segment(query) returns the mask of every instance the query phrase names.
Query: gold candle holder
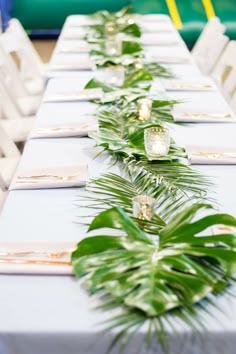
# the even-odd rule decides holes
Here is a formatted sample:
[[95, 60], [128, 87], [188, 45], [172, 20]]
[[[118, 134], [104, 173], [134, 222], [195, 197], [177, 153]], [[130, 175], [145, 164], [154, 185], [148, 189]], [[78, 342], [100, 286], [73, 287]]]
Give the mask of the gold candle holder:
[[113, 22], [110, 21], [106, 23], [105, 26], [105, 35], [108, 36], [114, 36], [116, 34], [116, 30], [115, 25]]
[[121, 39], [117, 36], [110, 36], [112, 37], [107, 37], [105, 41], [105, 51], [107, 55], [112, 56], [120, 56], [122, 53], [122, 43]]
[[125, 78], [125, 71], [124, 67], [118, 65], [116, 66], [111, 66], [105, 69], [105, 81], [110, 84], [119, 87], [123, 85]]
[[136, 59], [134, 62], [134, 67], [136, 70], [144, 68], [143, 67], [143, 60], [141, 59]]
[[170, 146], [170, 136], [169, 131], [167, 128], [161, 127], [149, 127], [151, 128], [146, 128], [144, 131], [144, 141], [146, 153], [148, 157], [149, 160], [154, 160], [158, 158], [159, 157], [165, 156], [168, 154]]
[[151, 99], [143, 98], [138, 100], [138, 108], [139, 120], [143, 121], [148, 120], [150, 120], [151, 116], [152, 106], [152, 101]]
[[156, 200], [152, 197], [145, 195], [138, 195], [137, 197], [133, 198], [133, 216], [141, 220], [145, 220], [150, 221], [152, 218], [154, 214], [154, 210], [155, 202]]

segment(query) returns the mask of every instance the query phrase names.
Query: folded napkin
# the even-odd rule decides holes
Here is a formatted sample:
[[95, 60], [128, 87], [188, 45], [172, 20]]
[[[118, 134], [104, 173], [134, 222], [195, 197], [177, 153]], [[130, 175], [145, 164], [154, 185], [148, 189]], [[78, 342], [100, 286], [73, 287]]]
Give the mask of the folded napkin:
[[90, 70], [94, 70], [96, 67], [94, 61], [90, 59], [87, 59], [82, 61], [73, 63], [74, 62], [63, 63], [59, 63], [51, 64], [49, 68], [49, 72], [52, 71], [73, 71]]
[[155, 61], [159, 63], [168, 64], [188, 64], [192, 63], [192, 61], [191, 57], [186, 56], [186, 57], [177, 56], [175, 57], [176, 56], [153, 55], [152, 57], [152, 61]]
[[71, 258], [71, 254], [76, 247], [75, 242], [15, 242], [13, 243], [0, 241], [0, 274], [27, 274], [70, 275], [73, 273], [70, 259]]
[[236, 227], [223, 225], [217, 225], [215, 226], [211, 227], [213, 235], [224, 234], [232, 234], [236, 235]]
[[[101, 21], [99, 20], [94, 19], [80, 15], [78, 15], [79, 17], [80, 18], [76, 17], [73, 19], [69, 19], [69, 20], [66, 24], [67, 27], [77, 27], [86, 26], [97, 25], [101, 24]], [[77, 16], [76, 14], [75, 16]]]
[[63, 40], [66, 39], [83, 39], [87, 33], [87, 29], [82, 27], [70, 28], [67, 27], [63, 32], [62, 31], [61, 37]]
[[169, 46], [178, 45], [180, 42], [174, 39], [156, 38], [147, 38], [143, 40], [141, 38], [141, 43], [145, 46]]
[[102, 99], [104, 94], [102, 90], [103, 89], [97, 88], [93, 89], [87, 89], [75, 92], [62, 92], [53, 94], [49, 94], [45, 96], [43, 101], [46, 102], [75, 102], [95, 100], [100, 100]]
[[169, 32], [173, 32], [174, 28], [172, 27], [170, 23], [163, 22], [159, 23], [152, 22], [150, 23], [145, 23], [141, 24], [141, 29], [143, 33], [158, 33]]
[[190, 164], [192, 165], [194, 164], [209, 165], [213, 164], [214, 165], [235, 165], [236, 163], [236, 148], [223, 147], [215, 146], [217, 147], [209, 146], [192, 146], [188, 145], [190, 146], [186, 146], [186, 150]]
[[90, 49], [91, 51], [91, 46], [89, 44], [85, 43], [84, 44], [64, 45], [66, 44], [61, 45], [58, 50], [59, 52], [64, 53], [89, 53]]
[[216, 87], [214, 83], [208, 79], [209, 80], [196, 81], [198, 80], [192, 81], [179, 80], [171, 79], [165, 79], [161, 81], [163, 84], [165, 89], [171, 91], [212, 91], [216, 90]]
[[19, 169], [14, 177], [9, 189], [11, 190], [26, 189], [51, 189], [58, 188], [75, 187], [84, 186], [88, 179], [88, 173], [87, 164], [84, 162], [77, 166], [54, 167], [42, 168], [23, 169]]
[[176, 122], [197, 123], [231, 123], [235, 121], [235, 117], [234, 116], [230, 111], [226, 112], [213, 112], [215, 111], [209, 112], [211, 111], [207, 112], [206, 111], [202, 112], [197, 109], [194, 109], [190, 111], [176, 108], [172, 112], [173, 117]]
[[93, 132], [98, 131], [98, 123], [95, 119], [91, 118], [88, 118], [88, 119], [77, 122], [71, 123], [67, 123], [63, 124], [61, 123], [39, 127], [35, 127], [31, 133], [29, 138], [60, 138], [69, 137], [84, 136], [88, 136], [88, 134]]

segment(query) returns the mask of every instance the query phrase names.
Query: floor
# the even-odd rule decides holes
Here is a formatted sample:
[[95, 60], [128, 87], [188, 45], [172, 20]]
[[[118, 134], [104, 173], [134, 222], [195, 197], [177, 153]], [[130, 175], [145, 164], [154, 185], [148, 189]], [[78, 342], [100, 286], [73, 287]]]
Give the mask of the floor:
[[45, 63], [49, 61], [52, 53], [56, 44], [56, 40], [52, 39], [47, 40], [43, 40], [39, 39], [40, 40], [34, 40], [32, 41], [34, 46], [42, 59]]

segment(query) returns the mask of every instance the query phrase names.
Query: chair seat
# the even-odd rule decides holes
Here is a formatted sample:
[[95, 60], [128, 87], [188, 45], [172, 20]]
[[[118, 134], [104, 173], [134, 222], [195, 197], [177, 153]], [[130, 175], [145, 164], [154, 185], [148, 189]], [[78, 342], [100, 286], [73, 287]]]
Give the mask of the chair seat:
[[15, 142], [22, 142], [26, 141], [27, 138], [33, 127], [35, 119], [33, 118], [29, 118], [27, 119], [15, 119], [1, 120], [1, 124], [3, 128], [9, 137]]
[[2, 178], [5, 183], [5, 184], [8, 188], [10, 184], [15, 173], [20, 158], [18, 157], [8, 157], [6, 158], [0, 158], [0, 169]]
[[34, 115], [37, 111], [39, 107], [39, 105], [41, 101], [41, 96], [28, 96], [26, 97], [22, 97], [18, 98], [17, 102], [21, 112], [23, 116], [30, 116]]

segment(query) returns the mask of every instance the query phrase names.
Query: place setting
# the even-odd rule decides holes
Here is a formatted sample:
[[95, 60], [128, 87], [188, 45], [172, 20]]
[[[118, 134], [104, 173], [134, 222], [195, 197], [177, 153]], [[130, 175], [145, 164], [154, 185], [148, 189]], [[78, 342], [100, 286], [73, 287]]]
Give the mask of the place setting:
[[174, 79], [162, 79], [161, 81], [166, 91], [216, 91], [217, 89], [216, 85], [213, 81], [208, 78], [202, 77], [204, 78], [198, 78], [190, 80], [183, 80], [172, 78]]
[[46, 122], [39, 124], [35, 125], [31, 133], [30, 134], [29, 139], [48, 138], [57, 138], [76, 137], [80, 137], [87, 136], [91, 133], [97, 132], [99, 127], [98, 128], [98, 123], [96, 119], [89, 117], [82, 117], [77, 121], [67, 121], [54, 123]]
[[85, 185], [88, 179], [88, 167], [86, 162], [80, 162], [82, 163], [77, 165], [56, 166], [52, 166], [37, 168], [18, 168], [10, 186], [9, 190], [34, 189], [44, 189], [65, 188], [80, 187]]
[[236, 148], [231, 148], [227, 146], [221, 146], [205, 145], [201, 144], [203, 145], [186, 145], [185, 147], [188, 157], [189, 163], [192, 165], [236, 165]]
[[65, 92], [61, 91], [57, 93], [51, 93], [45, 94], [44, 99], [43, 97], [43, 102], [47, 103], [62, 102], [80, 102], [96, 100], [100, 100], [102, 99], [104, 94], [102, 90], [103, 89], [98, 88], [96, 89], [72, 90], [74, 91], [65, 90]]
[[42, 242], [38, 241], [30, 242], [23, 241], [19, 242], [14, 242], [0, 241], [0, 274], [12, 274], [53, 275], [72, 275], [73, 271], [71, 261], [71, 254], [76, 248], [76, 243], [74, 242], [61, 241], [57, 242]]

